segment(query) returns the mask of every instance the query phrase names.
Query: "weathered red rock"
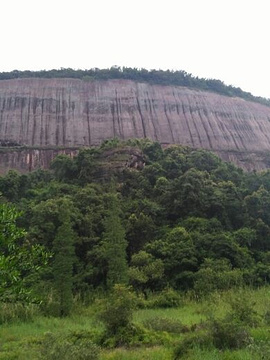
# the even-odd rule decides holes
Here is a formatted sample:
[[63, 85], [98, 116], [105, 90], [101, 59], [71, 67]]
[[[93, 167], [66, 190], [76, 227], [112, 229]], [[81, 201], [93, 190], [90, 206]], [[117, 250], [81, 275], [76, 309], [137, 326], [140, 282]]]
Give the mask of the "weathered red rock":
[[270, 107], [238, 98], [232, 98], [212, 93], [181, 87], [152, 85], [125, 80], [93, 81], [84, 81], [76, 79], [18, 79], [0, 81], [0, 141], [9, 141], [33, 147], [63, 147], [96, 145], [109, 138], [118, 137], [122, 139], [147, 137], [165, 144], [175, 143], [213, 150], [225, 159], [232, 160], [247, 169], [260, 169], [269, 167], [267, 154], [270, 150]]

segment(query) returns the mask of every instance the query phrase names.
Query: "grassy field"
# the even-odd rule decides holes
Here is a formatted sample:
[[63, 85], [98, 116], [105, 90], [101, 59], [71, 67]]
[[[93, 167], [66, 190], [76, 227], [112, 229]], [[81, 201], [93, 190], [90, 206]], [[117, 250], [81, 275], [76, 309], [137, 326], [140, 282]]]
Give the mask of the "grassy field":
[[[266, 287], [256, 290], [245, 289], [235, 292], [231, 291], [221, 294], [217, 293], [200, 302], [184, 298], [182, 307], [162, 309], [142, 309], [134, 311], [133, 322], [141, 327], [149, 324], [160, 325], [161, 329], [154, 329], [158, 340], [148, 344], [137, 344], [133, 346], [113, 349], [100, 349], [100, 360], [142, 360], [146, 359], [163, 360], [172, 360], [174, 349], [180, 341], [188, 337], [193, 329], [194, 337], [204, 332], [203, 324], [211, 317], [223, 318], [230, 310], [231, 299], [237, 298], [244, 301], [248, 300], [253, 308], [259, 323], [255, 326], [248, 326], [252, 341], [242, 349], [218, 349], [214, 347], [206, 348], [200, 346], [195, 343], [193, 347], [183, 355], [182, 359], [211, 360], [217, 359], [226, 360], [253, 360], [270, 359], [270, 322], [267, 317], [270, 312], [270, 287]], [[40, 355], [46, 332], [60, 336], [69, 336], [69, 334], [97, 334], [102, 332], [104, 326], [96, 320], [97, 306], [93, 305], [87, 308], [77, 308], [71, 317], [61, 319], [52, 317], [34, 316], [32, 320], [28, 322], [14, 321], [10, 323], [2, 323], [0, 330], [0, 360], [27, 359], [35, 360], [41, 359]], [[180, 324], [187, 330], [177, 332], [176, 324]], [[175, 327], [173, 331], [169, 328]]]

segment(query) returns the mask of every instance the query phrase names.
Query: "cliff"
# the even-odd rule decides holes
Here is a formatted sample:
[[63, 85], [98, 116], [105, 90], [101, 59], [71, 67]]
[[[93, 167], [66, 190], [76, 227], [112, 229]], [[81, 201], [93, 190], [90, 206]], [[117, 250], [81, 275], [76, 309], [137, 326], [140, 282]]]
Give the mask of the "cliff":
[[[232, 98], [208, 92], [181, 87], [152, 85], [128, 80], [86, 81], [76, 79], [30, 79], [0, 80], [0, 143], [7, 149], [10, 144], [32, 147], [32, 155], [27, 155], [27, 150], [13, 150], [0, 153], [0, 163], [2, 168], [18, 168], [33, 169], [40, 165], [46, 167], [50, 159], [62, 149], [96, 145], [109, 138], [118, 137], [122, 139], [147, 137], [165, 144], [180, 144], [212, 150], [224, 159], [234, 162], [247, 170], [259, 170], [270, 167], [269, 159], [270, 147], [270, 107], [238, 98]], [[20, 158], [16, 155], [15, 151], [20, 152]]]

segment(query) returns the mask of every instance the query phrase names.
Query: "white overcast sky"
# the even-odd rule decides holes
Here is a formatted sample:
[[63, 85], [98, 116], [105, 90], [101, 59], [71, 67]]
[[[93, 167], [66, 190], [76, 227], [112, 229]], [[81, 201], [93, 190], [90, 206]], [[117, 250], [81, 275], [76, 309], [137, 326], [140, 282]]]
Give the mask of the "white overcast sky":
[[87, 0], [0, 0], [0, 72], [15, 70], [34, 70], [60, 68], [88, 69], [94, 67], [102, 68], [114, 65], [152, 69], [165, 69], [184, 70], [196, 76], [219, 79], [230, 85], [238, 86], [255, 95], [270, 98], [270, 19], [270, 0]]

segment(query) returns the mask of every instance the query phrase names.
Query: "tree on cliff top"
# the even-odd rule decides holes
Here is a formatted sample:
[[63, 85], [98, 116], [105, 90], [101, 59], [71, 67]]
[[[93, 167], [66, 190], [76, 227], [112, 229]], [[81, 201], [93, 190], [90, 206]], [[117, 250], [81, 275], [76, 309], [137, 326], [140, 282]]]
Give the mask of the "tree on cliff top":
[[195, 77], [191, 74], [183, 70], [157, 70], [153, 69], [149, 70], [142, 68], [135, 68], [112, 66], [111, 68], [99, 69], [100, 68], [84, 69], [86, 70], [79, 69], [65, 68], [48, 70], [34, 71], [25, 70], [21, 71], [16, 70], [9, 72], [0, 72], [0, 81], [4, 80], [22, 78], [73, 78], [81, 79], [86, 82], [97, 80], [122, 79], [161, 85], [184, 86], [217, 93], [228, 96], [236, 96], [251, 101], [255, 101], [270, 106], [270, 100], [260, 97], [255, 96], [248, 92], [242, 90], [231, 85], [227, 85], [221, 80], [201, 78]]

